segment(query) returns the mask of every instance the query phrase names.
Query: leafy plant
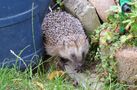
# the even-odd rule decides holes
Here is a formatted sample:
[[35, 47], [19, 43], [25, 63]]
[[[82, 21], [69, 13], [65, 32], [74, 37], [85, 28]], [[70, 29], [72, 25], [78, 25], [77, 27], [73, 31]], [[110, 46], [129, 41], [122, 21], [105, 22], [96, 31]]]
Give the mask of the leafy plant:
[[63, 1], [61, 0], [56, 0], [56, 2], [59, 6], [58, 9], [62, 9], [64, 6]]
[[99, 59], [101, 62], [98, 66], [97, 70], [99, 74], [100, 78], [103, 78], [104, 86], [104, 90], [126, 90], [127, 86], [129, 86], [124, 83], [120, 83], [118, 79], [117, 78], [117, 63], [114, 57], [117, 50], [122, 47], [125, 46], [137, 46], [137, 10], [137, 1], [133, 0], [133, 2], [129, 3], [131, 6], [131, 13], [124, 13], [121, 11], [121, 7], [117, 6], [112, 7], [110, 11], [111, 13], [108, 18], [108, 21], [99, 27], [96, 31], [94, 36], [91, 36], [93, 43], [99, 43], [99, 46], [96, 53], [96, 59]]

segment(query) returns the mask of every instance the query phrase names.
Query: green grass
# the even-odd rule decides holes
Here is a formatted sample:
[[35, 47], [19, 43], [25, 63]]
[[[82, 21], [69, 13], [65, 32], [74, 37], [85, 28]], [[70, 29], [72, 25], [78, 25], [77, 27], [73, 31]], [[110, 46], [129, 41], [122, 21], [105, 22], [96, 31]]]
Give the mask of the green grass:
[[47, 76], [49, 72], [45, 73], [41, 72], [42, 71], [37, 72], [34, 74], [32, 74], [32, 69], [30, 69], [27, 71], [19, 71], [14, 68], [8, 69], [10, 68], [1, 68], [0, 71], [0, 90], [83, 90], [81, 87], [77, 87], [77, 88], [73, 86], [72, 82], [67, 80], [66, 78], [58, 77], [53, 80], [49, 80], [48, 81]]
[[[83, 90], [83, 88], [79, 86], [80, 87], [74, 87], [72, 83], [73, 83], [67, 75], [65, 75], [62, 77], [56, 77], [55, 79], [51, 80], [48, 79], [48, 74], [52, 73], [52, 72], [57, 70], [57, 66], [56, 68], [54, 61], [56, 60], [56, 57], [51, 57], [44, 61], [43, 62], [42, 58], [39, 58], [39, 64], [36, 66], [32, 68], [31, 65], [23, 71], [18, 70], [17, 68], [17, 64], [14, 65], [13, 68], [8, 68], [4, 67], [0, 68], [0, 90]], [[19, 59], [19, 58], [22, 59], [23, 62], [25, 66], [27, 66], [26, 65], [22, 58], [20, 58], [20, 56], [25, 49], [25, 48], [17, 55], [11, 50], [11, 51], [13, 55], [17, 56], [17, 57], [16, 61], [20, 60]], [[51, 63], [51, 64], [45, 67], [44, 68], [44, 63]]]

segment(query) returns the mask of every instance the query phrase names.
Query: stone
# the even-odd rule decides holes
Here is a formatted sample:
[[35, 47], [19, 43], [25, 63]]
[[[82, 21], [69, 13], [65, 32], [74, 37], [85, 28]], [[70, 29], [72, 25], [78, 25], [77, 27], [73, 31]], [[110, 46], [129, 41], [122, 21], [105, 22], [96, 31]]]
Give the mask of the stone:
[[127, 82], [129, 84], [135, 84], [137, 80], [137, 48], [135, 47], [131, 47], [129, 48], [130, 47], [118, 50], [117, 51], [115, 55], [116, 61], [117, 61], [118, 73], [118, 79], [122, 82]]
[[93, 5], [96, 9], [98, 14], [102, 21], [105, 21], [103, 22], [107, 21], [107, 16], [108, 18], [109, 13], [107, 12], [111, 7], [112, 6], [116, 5], [114, 0], [89, 0], [89, 2], [93, 4]]
[[97, 14], [95, 9], [91, 3], [90, 3], [86, 0], [64, 0], [64, 5], [67, 11], [74, 15], [75, 16], [80, 20], [83, 25], [85, 30], [87, 31], [85, 32], [93, 32], [100, 24], [100, 22]]

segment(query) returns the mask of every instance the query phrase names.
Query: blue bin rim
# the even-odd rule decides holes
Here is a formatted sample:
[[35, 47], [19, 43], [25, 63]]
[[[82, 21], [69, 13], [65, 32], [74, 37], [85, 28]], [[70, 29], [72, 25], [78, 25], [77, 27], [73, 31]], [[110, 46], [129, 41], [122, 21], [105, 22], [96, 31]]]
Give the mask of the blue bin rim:
[[37, 5], [32, 8], [21, 13], [17, 14], [13, 16], [6, 17], [2, 18], [0, 18], [0, 28], [4, 27], [18, 23], [28, 19], [31, 18], [32, 14], [32, 11], [34, 16], [38, 13], [38, 9], [37, 11], [38, 7], [38, 5]]

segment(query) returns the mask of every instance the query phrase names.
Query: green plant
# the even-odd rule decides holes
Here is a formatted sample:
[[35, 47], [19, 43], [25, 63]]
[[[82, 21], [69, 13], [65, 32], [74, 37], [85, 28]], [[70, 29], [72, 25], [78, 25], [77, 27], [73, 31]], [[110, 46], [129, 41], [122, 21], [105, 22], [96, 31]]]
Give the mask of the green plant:
[[64, 8], [63, 0], [56, 0], [56, 3], [60, 6], [56, 9], [60, 9], [59, 10]]
[[[99, 43], [99, 47], [97, 49], [96, 55], [96, 59], [99, 59], [101, 62], [98, 66], [97, 70], [98, 68], [99, 77], [102, 78], [103, 78], [104, 86], [104, 90], [126, 90], [128, 87], [129, 86], [125, 84], [127, 83], [121, 83], [117, 78], [117, 63], [114, 56], [115, 56], [116, 50], [125, 46], [137, 46], [137, 1], [134, 1], [128, 4], [132, 5], [131, 6], [131, 13], [123, 13], [122, 14], [121, 9], [119, 6], [115, 6], [110, 9], [111, 13], [108, 18], [108, 22], [105, 23], [99, 27], [96, 31], [94, 36], [91, 36], [93, 43]], [[123, 32], [122, 34], [120, 30], [125, 30], [124, 34]]]

